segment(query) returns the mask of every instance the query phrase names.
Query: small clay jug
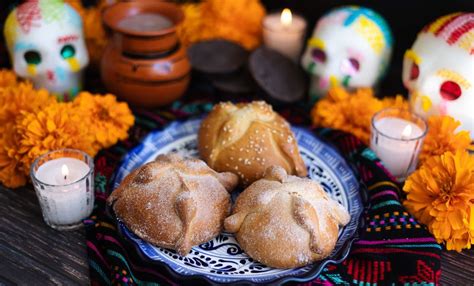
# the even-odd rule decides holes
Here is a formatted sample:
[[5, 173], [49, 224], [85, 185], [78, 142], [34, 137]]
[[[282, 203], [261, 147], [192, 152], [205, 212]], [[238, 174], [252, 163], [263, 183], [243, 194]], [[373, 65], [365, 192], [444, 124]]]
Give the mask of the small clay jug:
[[[183, 95], [186, 90], [190, 80], [190, 74], [191, 68], [184, 47], [180, 45], [176, 33], [176, 26], [182, 21], [184, 16], [180, 7], [172, 3], [157, 1], [133, 1], [129, 2], [119, 2], [107, 8], [103, 14], [103, 20], [105, 24], [112, 32], [112, 37], [105, 50], [101, 63], [101, 74], [102, 80], [109, 92], [116, 94], [120, 98], [135, 106], [152, 108], [169, 104]], [[164, 23], [155, 23], [157, 18]]]

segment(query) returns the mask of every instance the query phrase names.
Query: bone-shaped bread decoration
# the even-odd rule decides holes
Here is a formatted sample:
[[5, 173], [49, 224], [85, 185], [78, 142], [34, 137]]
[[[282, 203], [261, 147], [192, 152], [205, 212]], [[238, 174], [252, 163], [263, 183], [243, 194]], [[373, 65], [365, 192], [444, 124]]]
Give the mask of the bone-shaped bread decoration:
[[159, 155], [155, 161], [150, 162], [135, 170], [124, 179], [119, 188], [114, 191], [108, 199], [108, 204], [112, 205], [116, 214], [137, 236], [158, 246], [173, 249], [183, 256], [187, 255], [193, 246], [209, 241], [220, 233], [223, 225], [223, 221], [229, 212], [231, 203], [229, 193], [238, 184], [238, 177], [231, 173], [218, 173], [208, 167], [203, 161], [196, 159], [187, 159], [175, 154]]
[[224, 222], [224, 227], [226, 231], [234, 233], [238, 241], [247, 254], [256, 260], [273, 267], [282, 268], [290, 268], [302, 266], [327, 257], [333, 250], [338, 238], [339, 227], [347, 224], [350, 220], [350, 216], [346, 209], [327, 195], [319, 184], [309, 179], [288, 175], [282, 167], [272, 166], [267, 169], [263, 178], [255, 182], [242, 192], [236, 201], [232, 214]]
[[272, 165], [282, 166], [288, 173], [306, 177], [307, 171], [299, 152], [297, 143], [288, 123], [281, 116], [274, 112], [271, 106], [262, 101], [255, 101], [250, 103], [241, 103], [237, 104], [227, 103], [217, 104], [201, 124], [198, 136], [198, 146], [200, 155], [213, 170], [232, 172], [240, 176], [241, 184], [245, 186], [262, 177], [266, 168]]

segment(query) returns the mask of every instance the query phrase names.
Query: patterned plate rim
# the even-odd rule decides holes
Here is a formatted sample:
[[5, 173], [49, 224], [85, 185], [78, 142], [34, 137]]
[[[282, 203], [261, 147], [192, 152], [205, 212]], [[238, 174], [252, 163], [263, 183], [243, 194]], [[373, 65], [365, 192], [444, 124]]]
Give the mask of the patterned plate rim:
[[[348, 239], [341, 248], [336, 258], [322, 260], [319, 264], [315, 264], [310, 271], [297, 275], [292, 275], [277, 277], [275, 279], [262, 282], [256, 282], [244, 279], [225, 282], [217, 282], [208, 277], [204, 274], [188, 275], [184, 275], [177, 272], [167, 263], [149, 258], [135, 241], [127, 234], [123, 233], [122, 227], [127, 228], [115, 215], [111, 207], [107, 207], [109, 213], [115, 218], [118, 230], [122, 237], [131, 245], [139, 256], [148, 263], [165, 268], [168, 273], [173, 277], [186, 282], [198, 281], [213, 285], [254, 285], [258, 284], [263, 285], [279, 285], [283, 283], [294, 282], [308, 282], [317, 278], [328, 264], [339, 264], [347, 258], [351, 249], [353, 242], [359, 238], [359, 231], [363, 223], [363, 213], [368, 207], [367, 198], [363, 197], [365, 186], [362, 182], [357, 180], [356, 171], [338, 152], [335, 148], [326, 142], [318, 138], [331, 154], [341, 160], [342, 165], [350, 171], [354, 181], [357, 183], [359, 192], [358, 196], [361, 206], [358, 215], [355, 220], [357, 225], [351, 232]], [[114, 191], [118, 181], [117, 175], [124, 169], [128, 161], [142, 151], [149, 138], [154, 137], [170, 129], [176, 128], [185, 123], [201, 120], [202, 116], [182, 121], [176, 121], [159, 130], [153, 131], [142, 139], [141, 143], [136, 146], [123, 157], [112, 179]], [[313, 132], [304, 127], [292, 127], [312, 137], [316, 137]], [[131, 232], [128, 228], [127, 231]]]

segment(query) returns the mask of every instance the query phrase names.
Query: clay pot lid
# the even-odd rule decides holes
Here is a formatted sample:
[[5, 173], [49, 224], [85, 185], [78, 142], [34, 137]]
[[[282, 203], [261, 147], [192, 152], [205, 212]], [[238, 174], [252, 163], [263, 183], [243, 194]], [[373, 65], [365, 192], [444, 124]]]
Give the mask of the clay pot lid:
[[[127, 35], [140, 36], [160, 36], [176, 32], [176, 26], [182, 22], [184, 18], [184, 14], [181, 8], [177, 5], [172, 3], [159, 1], [132, 1], [128, 2], [118, 2], [106, 8], [102, 16], [104, 24], [113, 30]], [[173, 24], [171, 27], [165, 29], [154, 31], [141, 31], [125, 29], [119, 26], [119, 22], [125, 18], [144, 13], [155, 13], [168, 18]]]
[[197, 70], [205, 73], [218, 74], [230, 73], [236, 71], [246, 63], [248, 56], [248, 52], [241, 46], [235, 43], [221, 39], [214, 40], [202, 41], [189, 47], [188, 54], [192, 67]]
[[249, 64], [250, 72], [260, 88], [264, 91], [271, 101], [275, 101], [279, 103], [293, 103], [302, 99], [305, 95], [307, 84], [304, 71], [299, 66], [289, 59], [276, 51], [263, 46], [256, 50], [250, 55]]

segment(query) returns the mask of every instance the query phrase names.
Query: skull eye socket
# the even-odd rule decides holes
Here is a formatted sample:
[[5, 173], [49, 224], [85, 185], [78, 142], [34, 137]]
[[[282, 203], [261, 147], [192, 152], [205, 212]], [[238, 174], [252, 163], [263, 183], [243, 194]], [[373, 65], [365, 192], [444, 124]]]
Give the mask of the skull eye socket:
[[354, 70], [355, 71], [359, 71], [360, 69], [360, 64], [358, 60], [354, 58], [349, 58], [349, 62], [352, 67]]
[[352, 76], [359, 72], [360, 68], [360, 64], [358, 60], [354, 58], [346, 58], [348, 59], [344, 59], [341, 64], [341, 72], [347, 75]]
[[410, 71], [410, 76], [409, 74], [410, 80], [415, 80], [419, 77], [420, 71], [419, 72], [419, 67], [416, 63], [412, 63], [412, 65]]
[[28, 65], [37, 65], [41, 63], [41, 57], [40, 53], [34, 50], [29, 50], [31, 51], [27, 51], [24, 55], [24, 58]]
[[312, 58], [316, 61], [323, 63], [326, 62], [327, 56], [326, 58], [326, 54], [323, 50], [316, 48], [311, 51]]
[[75, 53], [76, 53], [75, 48], [71, 45], [67, 44], [69, 45], [65, 45], [61, 50], [61, 52], [60, 52], [63, 59], [68, 59], [74, 57]]
[[442, 98], [452, 101], [457, 99], [462, 95], [462, 91], [460, 85], [452, 81], [446, 81], [444, 82], [443, 82], [440, 88], [440, 93]]

